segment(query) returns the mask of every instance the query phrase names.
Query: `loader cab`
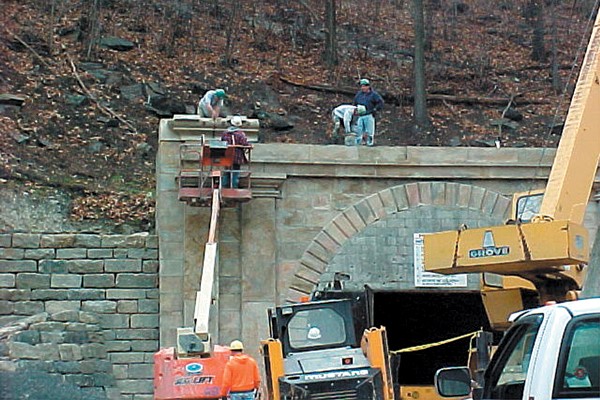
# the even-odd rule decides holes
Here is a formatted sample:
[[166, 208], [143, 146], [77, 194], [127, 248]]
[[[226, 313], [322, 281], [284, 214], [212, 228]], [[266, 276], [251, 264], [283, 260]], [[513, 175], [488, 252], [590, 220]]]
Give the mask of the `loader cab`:
[[294, 353], [343, 347], [358, 347], [359, 345], [355, 332], [354, 320], [352, 313], [352, 305], [350, 300], [326, 300], [286, 305], [269, 310], [271, 337], [281, 340], [284, 357]]
[[369, 400], [393, 400], [393, 393], [385, 328], [372, 328], [358, 335], [354, 315], [356, 307], [355, 299], [331, 299], [297, 303], [284, 305], [268, 310], [271, 337], [261, 342], [262, 346], [261, 350], [264, 360], [268, 397], [277, 400], [326, 399]]

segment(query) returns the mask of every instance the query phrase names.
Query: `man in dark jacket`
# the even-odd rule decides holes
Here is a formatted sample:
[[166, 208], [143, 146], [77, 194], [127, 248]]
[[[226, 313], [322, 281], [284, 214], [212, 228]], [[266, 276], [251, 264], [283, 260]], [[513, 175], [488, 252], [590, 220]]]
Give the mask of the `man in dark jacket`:
[[357, 141], [357, 145], [361, 144], [366, 133], [366, 142], [367, 146], [374, 146], [375, 124], [375, 120], [376, 112], [382, 110], [384, 102], [381, 96], [376, 91], [371, 88], [370, 81], [367, 79], [361, 79], [359, 82], [361, 88], [354, 97], [353, 105], [363, 105], [366, 109], [366, 113], [358, 118], [357, 125], [358, 130]]

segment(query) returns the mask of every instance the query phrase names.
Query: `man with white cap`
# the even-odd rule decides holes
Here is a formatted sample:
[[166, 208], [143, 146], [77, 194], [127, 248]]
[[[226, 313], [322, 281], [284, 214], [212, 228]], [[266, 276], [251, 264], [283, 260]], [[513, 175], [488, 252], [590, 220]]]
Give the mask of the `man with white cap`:
[[[230, 183], [232, 188], [239, 188], [239, 180], [241, 165], [249, 162], [246, 156], [246, 149], [242, 147], [236, 147], [234, 155], [233, 166], [232, 170], [228, 173], [225, 173], [222, 179], [222, 187], [229, 187]], [[221, 140], [226, 142], [230, 145], [243, 146], [250, 146], [250, 145], [245, 134], [241, 129], [243, 122], [242, 118], [239, 116], [233, 116], [230, 121], [231, 125], [227, 130], [222, 133]], [[230, 174], [231, 176], [231, 182], [230, 179]]]
[[338, 133], [343, 124], [345, 136], [355, 135], [358, 116], [362, 115], [366, 112], [366, 108], [361, 105], [357, 106], [346, 104], [342, 104], [333, 109], [332, 113], [333, 127], [330, 138], [333, 144], [337, 143]]

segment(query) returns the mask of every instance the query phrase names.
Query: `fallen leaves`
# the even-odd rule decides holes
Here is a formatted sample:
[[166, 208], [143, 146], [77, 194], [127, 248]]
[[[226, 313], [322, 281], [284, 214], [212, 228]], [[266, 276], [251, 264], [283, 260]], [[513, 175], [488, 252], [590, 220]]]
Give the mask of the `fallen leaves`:
[[[0, 160], [8, 171], [30, 169], [30, 176], [43, 176], [57, 185], [76, 175], [76, 184], [89, 190], [73, 202], [73, 217], [79, 220], [107, 218], [117, 222], [153, 218], [154, 200], [145, 194], [154, 188], [154, 154], [142, 154], [137, 149], [141, 142], [156, 152], [158, 118], [145, 112], [141, 99], [129, 102], [119, 95], [118, 85], [103, 82], [73, 67], [91, 60], [120, 73], [126, 84], [156, 82], [187, 104], [194, 104], [201, 94], [190, 90], [193, 84], [200, 88], [226, 87], [231, 94], [229, 107], [235, 112], [248, 112], [248, 106], [260, 100], [266, 111], [295, 118], [295, 129], [284, 134], [265, 132], [265, 140], [292, 143], [323, 143], [323, 131], [330, 123], [329, 112], [335, 105], [352, 101], [348, 94], [317, 93], [308, 88], [295, 88], [272, 77], [287, 76], [306, 85], [354, 86], [358, 75], [371, 77], [380, 91], [399, 94], [398, 105], [387, 104], [378, 125], [382, 145], [447, 145], [458, 138], [463, 145], [496, 137], [499, 131], [488, 123], [498, 117], [504, 107], [496, 105], [451, 104], [440, 100], [428, 103], [433, 129], [427, 135], [412, 137], [412, 107], [402, 99], [412, 94], [412, 68], [413, 28], [409, 2], [377, 2], [377, 16], [374, 7], [364, 7], [364, 1], [342, 1], [337, 12], [340, 64], [331, 69], [322, 63], [322, 0], [238, 2], [241, 18], [232, 49], [233, 67], [225, 68], [221, 61], [227, 43], [223, 28], [228, 11], [226, 2], [220, 5], [221, 21], [205, 12], [185, 26], [185, 33], [169, 41], [169, 32], [178, 23], [164, 24], [165, 15], [139, 5], [143, 2], [128, 2], [129, 7], [119, 7], [119, 0], [100, 10], [100, 26], [110, 27], [110, 34], [125, 37], [139, 46], [128, 53], [100, 49], [88, 60], [83, 43], [76, 40], [75, 35], [59, 36], [58, 31], [75, 27], [87, 14], [80, 1], [64, 0], [62, 14], [51, 27], [39, 1], [3, 1], [0, 23], [24, 39], [37, 38], [19, 51], [0, 46], [0, 63], [3, 67], [0, 91], [28, 96], [17, 117], [0, 116]], [[432, 45], [427, 54], [428, 90], [432, 93], [473, 98], [489, 97], [508, 98], [521, 92], [535, 100], [548, 100], [548, 104], [522, 106], [515, 100], [524, 120], [516, 133], [503, 132], [502, 145], [521, 142], [536, 146], [553, 145], [558, 137], [545, 135], [546, 121], [554, 115], [559, 98], [549, 84], [549, 66], [534, 66], [530, 59], [531, 28], [516, 6], [490, 9], [490, 1], [473, 0], [467, 13], [451, 14], [446, 7], [428, 9], [428, 32]], [[555, 17], [559, 25], [558, 52], [561, 64], [569, 64], [583, 32], [582, 17], [561, 3]], [[128, 135], [125, 122], [113, 127], [100, 118], [111, 112], [136, 126], [138, 134]], [[98, 101], [78, 108], [64, 103], [65, 95], [83, 94]], [[51, 55], [43, 51], [49, 26], [54, 32]], [[194, 2], [194, 12], [205, 10], [209, 2]], [[561, 69], [561, 78], [566, 85], [574, 79]], [[30, 138], [21, 144], [8, 132]], [[36, 144], [50, 140], [52, 149]], [[564, 103], [558, 115], [567, 113]], [[257, 89], [268, 93], [259, 98]], [[33, 54], [41, 55], [47, 67]], [[73, 76], [80, 73], [81, 85]], [[8, 44], [15, 40], [3, 37]]]
[[71, 217], [76, 221], [106, 219], [111, 220], [117, 223], [124, 223], [130, 221], [134, 221], [147, 220], [150, 216], [154, 214], [155, 206], [155, 201], [151, 195], [144, 193], [131, 195], [119, 193], [86, 193], [88, 194], [77, 198], [73, 202], [71, 210]]

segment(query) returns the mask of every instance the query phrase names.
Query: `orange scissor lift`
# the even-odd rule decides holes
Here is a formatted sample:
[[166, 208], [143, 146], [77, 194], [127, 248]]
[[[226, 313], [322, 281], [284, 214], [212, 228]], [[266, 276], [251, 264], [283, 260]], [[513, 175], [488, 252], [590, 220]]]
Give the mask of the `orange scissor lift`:
[[[211, 206], [213, 196], [219, 193], [224, 206], [229, 206], [248, 201], [252, 198], [251, 186], [250, 161], [251, 146], [229, 145], [225, 142], [218, 140], [202, 140], [201, 144], [182, 144], [180, 148], [179, 200], [183, 201], [192, 206]], [[235, 152], [240, 149], [247, 153], [248, 164], [242, 165], [242, 170], [233, 170]], [[223, 178], [228, 173], [239, 173], [240, 177], [239, 188], [231, 188], [231, 178], [228, 186], [222, 186]]]
[[[218, 261], [217, 240], [217, 230], [220, 207], [234, 206], [252, 199], [250, 163], [251, 146], [230, 145], [219, 140], [207, 140], [203, 137], [200, 143], [181, 144], [180, 149], [180, 169], [178, 177], [178, 198], [190, 206], [211, 207], [211, 216], [207, 241], [205, 245], [200, 288], [197, 292], [194, 313], [194, 328], [177, 328], [177, 347], [165, 348], [158, 351], [154, 357], [154, 399], [159, 400], [192, 399], [215, 400], [226, 396], [222, 383], [223, 372], [230, 355], [229, 347], [212, 345], [209, 330], [210, 305], [214, 304], [213, 292], [218, 292], [215, 288]], [[248, 161], [243, 170], [233, 170], [235, 152], [240, 149], [245, 152]], [[239, 188], [231, 187], [232, 180], [230, 176], [228, 188], [223, 186], [224, 178], [229, 173], [239, 173]]]

